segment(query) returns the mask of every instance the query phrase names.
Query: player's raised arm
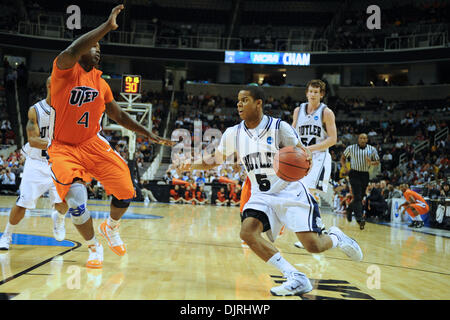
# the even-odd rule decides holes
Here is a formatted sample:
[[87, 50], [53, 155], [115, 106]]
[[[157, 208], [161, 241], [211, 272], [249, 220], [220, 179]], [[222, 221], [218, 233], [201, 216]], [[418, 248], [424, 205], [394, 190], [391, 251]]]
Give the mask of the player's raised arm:
[[46, 148], [47, 150], [48, 140], [40, 137], [39, 126], [38, 128], [37, 120], [37, 116], [35, 108], [31, 107], [28, 112], [28, 119], [26, 127], [28, 141], [31, 147], [32, 147], [45, 150]]
[[132, 118], [130, 117], [128, 113], [122, 110], [115, 100], [113, 100], [110, 102], [105, 104], [106, 112], [109, 117], [120, 125], [126, 128], [144, 136], [148, 137], [152, 142], [168, 146], [173, 146], [176, 142], [163, 138], [149, 131], [149, 130]]
[[107, 33], [118, 28], [116, 21], [117, 15], [125, 8], [122, 4], [113, 8], [109, 17], [108, 20], [95, 29], [83, 35], [72, 43], [70, 46], [59, 54], [57, 60], [57, 67], [62, 70], [69, 69], [75, 65], [82, 55], [88, 53], [90, 49], [96, 45]]

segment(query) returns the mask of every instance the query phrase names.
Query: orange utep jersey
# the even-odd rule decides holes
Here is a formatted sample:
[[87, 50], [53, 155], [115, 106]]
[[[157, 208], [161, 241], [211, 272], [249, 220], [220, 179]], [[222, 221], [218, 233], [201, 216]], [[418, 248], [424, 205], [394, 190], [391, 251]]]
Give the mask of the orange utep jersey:
[[425, 199], [422, 196], [415, 192], [409, 189], [407, 189], [403, 194], [406, 200], [409, 201], [410, 201], [410, 197], [413, 197], [417, 203], [418, 202], [426, 203]]
[[105, 80], [101, 78], [102, 71], [94, 68], [87, 73], [78, 62], [72, 68], [64, 70], [59, 69], [56, 64], [57, 57], [53, 63], [53, 68], [51, 76], [51, 101], [52, 109], [50, 125], [50, 138], [56, 141], [72, 145], [76, 145], [81, 143], [96, 135], [101, 130], [101, 126], [100, 122], [105, 110], [105, 104], [111, 102], [114, 98], [111, 89]]

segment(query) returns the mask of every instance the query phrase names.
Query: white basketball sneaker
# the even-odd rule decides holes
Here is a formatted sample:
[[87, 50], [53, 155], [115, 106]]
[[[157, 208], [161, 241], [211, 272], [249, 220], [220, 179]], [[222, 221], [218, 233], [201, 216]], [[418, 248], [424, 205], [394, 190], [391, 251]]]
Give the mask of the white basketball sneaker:
[[88, 260], [86, 266], [87, 268], [98, 269], [102, 268], [103, 256], [103, 248], [101, 244], [97, 243], [96, 245], [92, 245], [88, 246], [89, 255]]
[[120, 256], [121, 256], [125, 255], [126, 251], [125, 245], [124, 244], [120, 237], [119, 230], [119, 225], [113, 228], [111, 228], [108, 224], [106, 219], [98, 228], [100, 235], [102, 235], [107, 241], [108, 245], [113, 252]]
[[344, 234], [338, 227], [334, 226], [331, 226], [328, 232], [329, 235], [335, 235], [338, 239], [338, 247], [350, 258], [355, 261], [361, 261], [363, 258], [363, 254], [361, 249], [357, 242], [353, 239]]
[[3, 234], [0, 239], [0, 250], [9, 250], [9, 247], [12, 241], [12, 236], [11, 234], [3, 233]]
[[287, 280], [279, 286], [273, 287], [270, 291], [272, 295], [277, 296], [290, 296], [299, 294], [303, 294], [312, 291], [313, 287], [310, 281], [306, 276], [306, 275], [302, 273], [297, 271], [298, 272], [292, 272], [287, 275]]
[[54, 210], [51, 215], [52, 216], [53, 224], [53, 232], [54, 238], [58, 241], [63, 241], [65, 238], [65, 232], [66, 234], [65, 227], [65, 216], [61, 215], [58, 211]]

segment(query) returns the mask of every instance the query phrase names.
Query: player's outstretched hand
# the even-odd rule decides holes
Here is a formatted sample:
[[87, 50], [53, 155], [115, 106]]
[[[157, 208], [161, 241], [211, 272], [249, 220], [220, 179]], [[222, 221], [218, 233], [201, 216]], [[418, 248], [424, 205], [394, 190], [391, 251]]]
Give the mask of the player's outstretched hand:
[[108, 19], [108, 23], [110, 24], [112, 30], [116, 30], [118, 28], [118, 24], [116, 23], [116, 19], [119, 13], [124, 9], [124, 5], [122, 4], [120, 4], [113, 8], [110, 15]]
[[166, 146], [170, 146], [171, 147], [173, 146], [178, 142], [167, 139], [161, 137], [155, 134], [151, 133], [148, 135], [148, 139], [149, 138], [151, 142], [159, 144]]

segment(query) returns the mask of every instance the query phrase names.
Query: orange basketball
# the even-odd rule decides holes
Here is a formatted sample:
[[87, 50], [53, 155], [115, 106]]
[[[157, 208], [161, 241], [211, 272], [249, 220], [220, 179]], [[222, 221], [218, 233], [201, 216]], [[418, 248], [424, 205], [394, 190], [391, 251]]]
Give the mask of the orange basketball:
[[302, 150], [293, 146], [281, 148], [275, 155], [274, 160], [273, 167], [278, 177], [286, 181], [297, 181], [304, 177], [307, 173], [310, 166], [310, 162], [306, 160], [307, 156], [305, 152]]

